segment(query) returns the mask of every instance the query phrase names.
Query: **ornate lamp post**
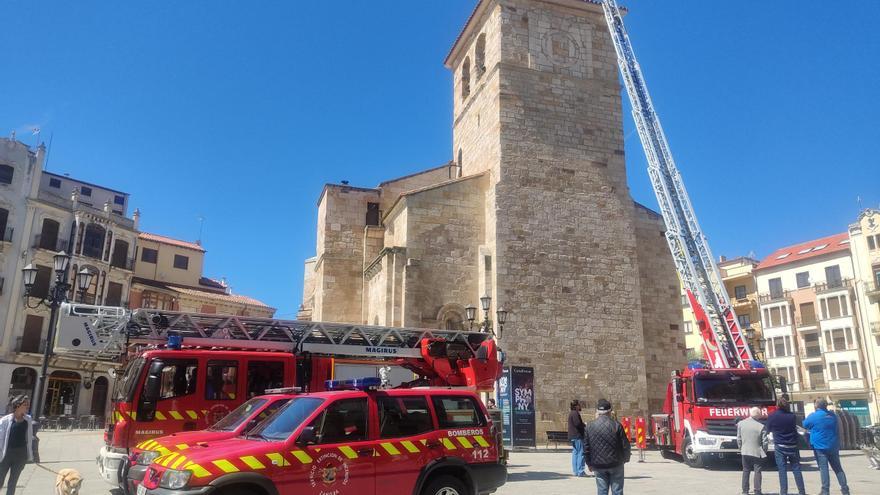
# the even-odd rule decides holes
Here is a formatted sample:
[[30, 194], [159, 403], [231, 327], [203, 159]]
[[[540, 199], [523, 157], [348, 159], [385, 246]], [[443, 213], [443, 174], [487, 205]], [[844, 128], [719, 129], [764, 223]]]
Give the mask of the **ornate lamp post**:
[[480, 298], [481, 307], [484, 313], [480, 331], [484, 333], [488, 333], [492, 331], [491, 328], [491, 323], [489, 317], [489, 310], [491, 306], [491, 297], [487, 294]]
[[508, 311], [502, 307], [496, 311], [498, 326], [498, 331], [497, 336], [499, 339], [502, 338], [503, 326], [507, 319]]
[[466, 318], [469, 322], [469, 329], [473, 331], [473, 325], [476, 315], [476, 309], [473, 305], [469, 305], [465, 307]]
[[[50, 309], [50, 316], [46, 344], [44, 348], [42, 366], [37, 395], [33, 398], [34, 408], [34, 415], [38, 418], [42, 415], [42, 411], [49, 361], [52, 354], [55, 336], [58, 309], [62, 303], [67, 301], [67, 294], [71, 287], [67, 280], [68, 276], [68, 270], [71, 257], [62, 251], [56, 254], [53, 259], [55, 278], [54, 284], [50, 289], [48, 295], [39, 300], [31, 306], [31, 294], [38, 271], [31, 263], [22, 269], [25, 291], [24, 295], [26, 308], [35, 309], [42, 304]], [[93, 274], [84, 268], [78, 273], [77, 282], [77, 287], [82, 296], [91, 284]]]
[[[484, 295], [480, 300], [481, 308], [483, 312], [483, 320], [480, 325], [480, 331], [484, 333], [491, 333], [495, 335], [489, 315], [489, 311], [491, 307], [492, 298], [488, 295]], [[507, 319], [508, 311], [503, 308], [499, 308], [496, 312], [498, 325], [497, 337], [500, 338], [503, 330], [503, 326]], [[477, 309], [474, 305], [469, 305], [465, 307], [465, 316], [469, 323], [470, 330], [473, 330], [473, 325], [476, 317]]]
[[745, 330], [747, 340], [756, 358], [760, 361], [764, 361], [764, 346], [765, 340], [762, 338], [755, 338], [757, 337], [755, 329], [750, 327]]

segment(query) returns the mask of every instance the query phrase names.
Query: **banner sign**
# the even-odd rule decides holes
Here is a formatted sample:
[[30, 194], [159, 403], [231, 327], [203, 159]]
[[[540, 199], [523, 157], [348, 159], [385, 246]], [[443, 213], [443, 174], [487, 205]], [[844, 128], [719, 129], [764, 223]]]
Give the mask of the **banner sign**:
[[536, 428], [534, 378], [534, 369], [530, 367], [512, 366], [509, 369], [512, 409], [512, 415], [511, 419], [512, 425], [511, 434], [513, 447], [536, 447]]
[[512, 399], [510, 382], [510, 368], [505, 366], [502, 370], [502, 375], [498, 381], [497, 392], [497, 404], [502, 412], [502, 435], [504, 445], [508, 448], [512, 448], [512, 443], [511, 432], [512, 428], [511, 423]]

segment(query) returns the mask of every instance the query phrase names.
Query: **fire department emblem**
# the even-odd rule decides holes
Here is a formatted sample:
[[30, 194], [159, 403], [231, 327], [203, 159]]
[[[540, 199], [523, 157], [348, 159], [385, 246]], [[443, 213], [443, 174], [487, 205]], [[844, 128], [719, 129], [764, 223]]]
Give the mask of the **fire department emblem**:
[[321, 485], [325, 488], [339, 488], [348, 484], [350, 477], [349, 467], [344, 457], [334, 452], [328, 452], [319, 456], [313, 464], [309, 473], [309, 481], [312, 488], [317, 487]]

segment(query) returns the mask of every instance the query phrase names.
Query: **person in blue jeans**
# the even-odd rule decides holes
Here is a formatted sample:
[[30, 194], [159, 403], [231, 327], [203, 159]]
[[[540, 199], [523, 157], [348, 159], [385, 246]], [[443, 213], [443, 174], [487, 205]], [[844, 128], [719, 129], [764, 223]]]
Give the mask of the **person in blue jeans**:
[[621, 424], [611, 417], [612, 405], [605, 399], [601, 399], [597, 402], [596, 419], [588, 424], [585, 429], [584, 442], [584, 456], [589, 470], [595, 474], [598, 495], [608, 495], [610, 489], [612, 495], [623, 495], [624, 479], [624, 464], [630, 461], [631, 449], [629, 441]]
[[778, 409], [770, 415], [765, 423], [765, 428], [768, 434], [772, 434], [775, 448], [775, 458], [778, 469], [780, 488], [780, 495], [788, 495], [788, 486], [787, 471], [791, 470], [800, 495], [806, 494], [800, 463], [800, 454], [798, 446], [797, 418], [790, 410], [788, 401], [784, 398], [780, 398], [777, 402]]
[[828, 402], [824, 399], [818, 399], [815, 403], [816, 411], [806, 418], [803, 425], [810, 433], [810, 443], [813, 448], [820, 473], [821, 485], [821, 495], [829, 495], [830, 484], [829, 463], [836, 476], [843, 495], [850, 495], [846, 477], [840, 462], [838, 436], [838, 420], [836, 415], [828, 410]]
[[579, 400], [572, 400], [570, 404], [571, 409], [568, 420], [568, 437], [572, 447], [572, 471], [574, 476], [582, 477], [585, 476], [585, 467], [583, 445], [584, 429], [585, 425], [580, 414], [581, 406]]

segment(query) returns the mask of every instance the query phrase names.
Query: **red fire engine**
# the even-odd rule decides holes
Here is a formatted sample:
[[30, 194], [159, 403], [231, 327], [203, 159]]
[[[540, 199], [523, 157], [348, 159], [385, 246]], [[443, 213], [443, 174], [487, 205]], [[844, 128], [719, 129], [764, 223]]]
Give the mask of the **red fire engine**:
[[215, 423], [246, 400], [274, 387], [297, 386], [306, 391], [322, 391], [326, 380], [333, 379], [335, 361], [340, 358], [370, 363], [384, 362], [407, 368], [420, 377], [406, 386], [462, 386], [478, 391], [492, 391], [501, 370], [498, 350], [492, 335], [478, 332], [357, 325], [237, 316], [215, 315], [140, 309], [130, 312], [121, 308], [68, 304], [62, 306], [55, 352], [114, 362], [124, 355], [128, 364], [118, 372], [103, 446], [98, 460], [102, 478], [115, 485], [123, 484], [122, 469], [133, 447], [145, 441], [180, 431], [202, 430]]
[[749, 414], [749, 407], [758, 406], [770, 413], [775, 403], [775, 388], [767, 369], [753, 357], [753, 353], [737, 319], [704, 234], [700, 227], [683, 182], [674, 161], [624, 25], [616, 0], [603, 0], [602, 5], [617, 56], [619, 69], [631, 103], [633, 116], [648, 163], [648, 172], [666, 227], [665, 235], [680, 278], [686, 290], [702, 339], [706, 363], [691, 363], [682, 371], [675, 371], [668, 387], [663, 414], [653, 415], [656, 443], [667, 452], [672, 451], [682, 456], [690, 466], [702, 466], [709, 455], [737, 454], [736, 422]]

